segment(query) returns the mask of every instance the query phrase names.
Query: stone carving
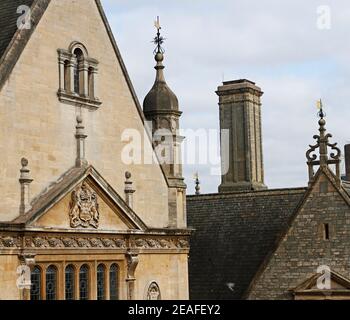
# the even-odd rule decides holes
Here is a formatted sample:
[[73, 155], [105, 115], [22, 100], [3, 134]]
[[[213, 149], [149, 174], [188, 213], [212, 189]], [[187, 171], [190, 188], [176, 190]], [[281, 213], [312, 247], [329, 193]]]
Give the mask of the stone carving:
[[48, 238], [48, 242], [50, 246], [51, 247], [62, 247], [63, 245], [62, 241], [60, 239], [54, 238], [50, 238], [49, 240]]
[[99, 225], [99, 214], [98, 207], [97, 196], [95, 192], [89, 188], [84, 181], [81, 186], [72, 192], [72, 199], [70, 205], [70, 224], [72, 228], [82, 227], [87, 228], [91, 226], [97, 229]]
[[89, 239], [79, 238], [75, 241], [77, 241], [79, 247], [90, 247], [91, 245], [89, 241], [87, 240]]
[[126, 248], [126, 242], [124, 240], [120, 239], [115, 239], [116, 246], [119, 248]]
[[76, 241], [72, 238], [63, 238], [62, 241], [65, 247], [75, 247]]
[[[61, 236], [32, 236], [25, 236], [23, 243], [26, 248], [39, 248], [43, 249], [58, 248], [89, 248], [122, 249], [127, 249], [127, 243], [125, 239], [113, 237], [97, 237]], [[131, 248], [150, 249], [187, 249], [190, 243], [184, 239], [176, 239], [168, 238], [166, 239], [138, 238], [131, 241]], [[21, 247], [22, 242], [21, 238], [12, 236], [0, 236], [0, 247], [11, 248]]]
[[147, 293], [147, 300], [161, 300], [161, 296], [159, 287], [157, 283], [156, 282], [152, 282], [149, 287]]
[[101, 240], [96, 238], [92, 238], [94, 239], [90, 239], [90, 243], [92, 247], [103, 247], [103, 244]]
[[34, 237], [32, 241], [35, 247], [44, 248], [42, 247], [47, 247], [49, 246], [47, 241], [44, 239], [40, 237], [36, 237], [35, 239]]
[[187, 240], [183, 240], [181, 238], [178, 242], [178, 247], [182, 248], [186, 248], [189, 247], [189, 242]]
[[158, 240], [154, 239], [136, 239], [135, 242], [135, 246], [138, 248], [148, 249], [165, 248], [180, 248], [184, 249], [189, 248], [189, 243], [187, 240], [183, 239], [175, 240], [177, 239], [171, 239], [173, 240], [167, 239], [162, 239]]
[[2, 241], [3, 246], [6, 247], [16, 247], [18, 244], [18, 239], [10, 236], [6, 237], [5, 237], [1, 239]]

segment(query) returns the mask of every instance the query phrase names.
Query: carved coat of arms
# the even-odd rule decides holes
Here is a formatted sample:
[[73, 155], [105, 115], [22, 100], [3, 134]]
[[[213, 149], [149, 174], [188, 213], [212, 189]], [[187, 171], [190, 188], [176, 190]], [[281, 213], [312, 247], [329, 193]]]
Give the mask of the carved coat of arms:
[[82, 227], [87, 228], [91, 226], [97, 229], [99, 225], [99, 206], [97, 200], [97, 196], [95, 192], [89, 188], [85, 182], [73, 192], [72, 193], [72, 199], [70, 205], [70, 224], [72, 228]]

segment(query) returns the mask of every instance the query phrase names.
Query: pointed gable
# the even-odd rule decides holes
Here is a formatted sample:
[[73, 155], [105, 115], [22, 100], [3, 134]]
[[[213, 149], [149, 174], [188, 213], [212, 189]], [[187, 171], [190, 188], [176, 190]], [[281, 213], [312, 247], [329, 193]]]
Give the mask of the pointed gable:
[[291, 290], [296, 300], [305, 300], [338, 299], [336, 300], [343, 299], [350, 300], [350, 280], [347, 278], [333, 271], [325, 270], [325, 273], [317, 273], [313, 275]]
[[[335, 143], [330, 143], [328, 139], [333, 136], [326, 132], [324, 114], [321, 107], [320, 113], [319, 128], [320, 134], [313, 137], [318, 141], [315, 145], [311, 145], [306, 154], [308, 160], [309, 174], [309, 187], [302, 200], [291, 218], [285, 231], [281, 236], [270, 253], [264, 260], [245, 294], [250, 299], [292, 299], [290, 288], [299, 286], [301, 280], [300, 277], [307, 274], [315, 274], [319, 266], [328, 266], [332, 272], [338, 271], [348, 278], [350, 274], [348, 267], [348, 245], [350, 241], [350, 198], [340, 178], [340, 151]], [[319, 167], [315, 175], [314, 166]], [[319, 156], [314, 152], [319, 148]], [[334, 164], [335, 172], [330, 169]]]
[[[15, 177], [20, 157], [26, 157], [32, 165], [33, 181], [31, 185], [31, 195], [35, 197], [42, 192], [51, 181], [55, 181], [75, 163], [76, 147], [74, 137], [77, 112], [81, 115], [86, 125], [86, 160], [101, 172], [119, 194], [123, 194], [125, 171], [131, 171], [135, 185], [134, 211], [150, 226], [157, 228], [167, 227], [169, 223], [168, 206], [168, 185], [162, 169], [157, 161], [150, 162], [146, 159], [132, 161], [124, 160], [121, 155], [128, 144], [128, 135], [130, 131], [140, 136], [140, 145], [136, 146], [146, 158], [152, 159], [152, 143], [145, 130], [143, 114], [111, 30], [99, 0], [61, 0], [57, 1], [39, 0], [32, 3], [32, 30], [17, 30], [1, 61], [0, 70], [0, 140], [5, 142], [0, 145], [0, 166], [3, 179], [0, 189], [4, 199], [0, 216], [0, 221], [11, 221], [17, 217], [20, 195], [18, 181]], [[72, 106], [59, 100], [58, 94], [61, 84], [59, 50], [67, 50], [73, 42], [79, 42], [88, 49], [88, 57], [98, 61], [98, 72], [94, 81], [95, 87], [94, 93], [101, 103], [97, 110], [82, 109], [80, 104]], [[16, 126], [11, 125], [15, 118]], [[151, 214], [148, 207], [152, 207]], [[14, 160], [19, 157], [18, 162]]]
[[147, 228], [143, 222], [132, 210], [116, 192], [98, 173], [92, 166], [85, 168], [73, 168], [63, 175], [57, 182], [53, 184], [32, 202], [32, 209], [24, 215], [14, 220], [17, 223], [25, 223], [28, 228], [71, 229], [99, 230], [108, 231], [125, 231], [130, 229], [137, 230], [146, 230]]

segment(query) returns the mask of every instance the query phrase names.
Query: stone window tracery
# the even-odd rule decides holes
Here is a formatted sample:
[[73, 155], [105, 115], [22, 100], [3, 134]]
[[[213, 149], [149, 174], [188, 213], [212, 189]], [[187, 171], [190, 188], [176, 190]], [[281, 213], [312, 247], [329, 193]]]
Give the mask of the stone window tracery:
[[48, 267], [46, 271], [46, 300], [57, 300], [57, 268], [54, 266], [52, 265]]

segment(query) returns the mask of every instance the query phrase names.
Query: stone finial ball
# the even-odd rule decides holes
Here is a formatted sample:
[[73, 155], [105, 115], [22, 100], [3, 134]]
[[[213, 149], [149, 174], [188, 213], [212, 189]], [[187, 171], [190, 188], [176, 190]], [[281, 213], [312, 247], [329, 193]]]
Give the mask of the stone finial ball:
[[128, 179], [132, 178], [131, 177], [131, 173], [127, 171], [125, 174], [125, 178]]
[[80, 125], [83, 121], [83, 119], [81, 115], [78, 115], [76, 118], [77, 121]]
[[26, 158], [22, 158], [21, 161], [22, 168], [23, 167], [27, 167], [28, 165], [28, 160]]
[[327, 123], [326, 122], [324, 119], [320, 119], [319, 121], [319, 125], [322, 126], [323, 126]]
[[162, 62], [164, 59], [164, 55], [162, 53], [158, 52], [155, 56], [155, 60], [158, 62]]

